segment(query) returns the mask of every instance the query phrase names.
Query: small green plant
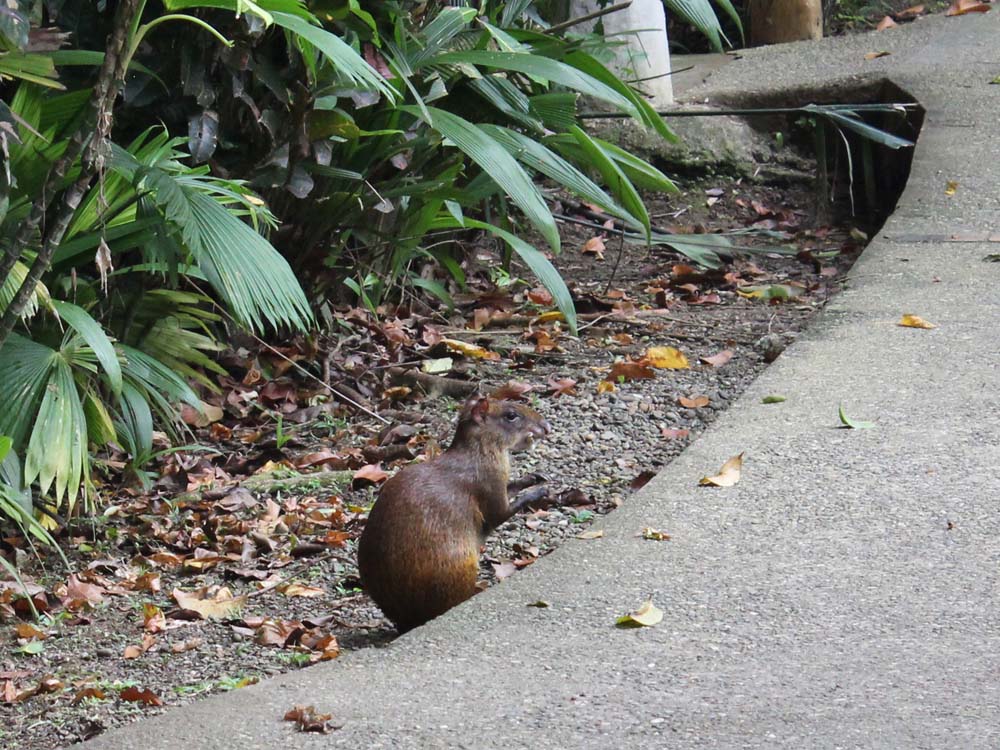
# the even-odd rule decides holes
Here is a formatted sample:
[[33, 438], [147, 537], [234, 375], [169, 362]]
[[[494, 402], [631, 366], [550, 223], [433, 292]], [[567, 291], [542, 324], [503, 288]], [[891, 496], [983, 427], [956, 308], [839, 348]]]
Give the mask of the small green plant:
[[282, 450], [285, 445], [294, 437], [294, 433], [290, 431], [286, 432], [283, 427], [283, 417], [279, 412], [276, 417], [275, 432], [275, 436], [276, 446], [278, 450]]

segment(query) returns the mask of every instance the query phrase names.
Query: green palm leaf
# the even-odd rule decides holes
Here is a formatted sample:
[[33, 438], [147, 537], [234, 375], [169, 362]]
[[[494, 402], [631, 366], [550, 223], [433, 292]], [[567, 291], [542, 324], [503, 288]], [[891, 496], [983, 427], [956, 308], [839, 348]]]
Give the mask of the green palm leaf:
[[428, 60], [428, 64], [470, 64], [494, 69], [520, 72], [533, 77], [557, 83], [584, 94], [606, 101], [637, 118], [642, 119], [640, 111], [630, 99], [604, 83], [576, 68], [560, 61], [534, 54], [519, 52], [503, 52], [480, 50], [469, 50], [444, 53]]
[[68, 302], [53, 300], [52, 304], [58, 315], [78, 333], [92, 350], [106, 373], [113, 391], [117, 394], [121, 392], [122, 382], [122, 375], [120, 365], [113, 344], [99, 324], [90, 314], [81, 308]]
[[[520, 165], [502, 146], [479, 127], [460, 117], [444, 110], [428, 107], [427, 111], [433, 120], [428, 124], [451, 141], [464, 153], [484, 170], [487, 175], [509, 195], [511, 199], [542, 234], [554, 251], [558, 252], [560, 245], [559, 234], [554, 220], [539, 191]], [[399, 108], [417, 117], [422, 117], [419, 107], [405, 106]]]

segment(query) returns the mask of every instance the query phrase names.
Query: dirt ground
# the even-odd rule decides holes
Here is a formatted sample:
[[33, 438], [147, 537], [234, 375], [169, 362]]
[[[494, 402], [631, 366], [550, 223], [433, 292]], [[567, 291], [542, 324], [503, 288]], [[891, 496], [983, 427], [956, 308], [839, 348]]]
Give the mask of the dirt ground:
[[[149, 492], [109, 480], [101, 491], [108, 504], [92, 523], [79, 523], [62, 539], [74, 576], [50, 555], [41, 570], [25, 552], [20, 557], [41, 616], [36, 622], [14, 584], [0, 581], [0, 746], [36, 750], [70, 744], [142, 716], [356, 649], [386, 644], [395, 632], [360, 590], [354, 563], [355, 544], [380, 479], [407, 460], [447, 444], [460, 398], [422, 396], [420, 385], [397, 377], [389, 366], [453, 358], [447, 380], [491, 389], [512, 381], [555, 428], [552, 436], [515, 461], [515, 472], [537, 470], [550, 477], [551, 507], [517, 516], [491, 536], [482, 558], [483, 584], [499, 582], [585, 530], [593, 518], [616, 508], [710, 424], [835, 294], [865, 240], [850, 224], [817, 227], [809, 175], [800, 180], [767, 185], [751, 178], [703, 177], [686, 181], [680, 194], [650, 197], [652, 220], [664, 230], [700, 234], [739, 229], [738, 245], [751, 248], [714, 272], [699, 272], [673, 250], [622, 244], [588, 214], [563, 227], [564, 252], [554, 261], [573, 289], [581, 315], [580, 335], [572, 338], [560, 321], [536, 316], [550, 305], [522, 267], [492, 279], [508, 285], [490, 289], [487, 283], [499, 249], [483, 245], [469, 271], [470, 289], [452, 316], [418, 305], [377, 319], [361, 311], [345, 312], [341, 327], [318, 351], [301, 342], [282, 349], [318, 379], [345, 386], [389, 423], [323, 398], [324, 390], [262, 349], [229, 353], [215, 421], [196, 428], [197, 442], [219, 452], [181, 451], [151, 469], [157, 482]], [[685, 355], [687, 369], [648, 367], [650, 347], [673, 347]], [[498, 355], [495, 360], [460, 355], [442, 339], [460, 340]]]

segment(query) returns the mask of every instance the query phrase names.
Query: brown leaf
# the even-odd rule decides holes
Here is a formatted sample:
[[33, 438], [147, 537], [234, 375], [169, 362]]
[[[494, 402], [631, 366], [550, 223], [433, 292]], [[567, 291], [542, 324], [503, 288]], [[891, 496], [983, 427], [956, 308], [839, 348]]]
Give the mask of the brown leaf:
[[546, 288], [540, 287], [532, 290], [527, 293], [527, 296], [530, 301], [541, 306], [549, 306], [553, 304], [553, 298], [550, 292]]
[[898, 25], [891, 17], [887, 15], [880, 21], [876, 27], [876, 31], [882, 31], [891, 28], [897, 27]]
[[369, 464], [356, 471], [352, 480], [352, 486], [364, 486], [368, 484], [376, 485], [386, 480], [389, 475], [377, 464]]
[[227, 619], [236, 615], [242, 608], [246, 601], [246, 594], [234, 598], [230, 591], [224, 587], [216, 589], [209, 598], [210, 589], [206, 587], [189, 593], [179, 589], [172, 590], [171, 595], [182, 610], [196, 614], [200, 619], [216, 620]]
[[864, 59], [869, 61], [883, 57], [891, 55], [891, 53], [887, 51], [879, 51], [877, 52], [869, 52], [864, 55]]
[[127, 646], [124, 652], [124, 659], [133, 659], [137, 658], [142, 654], [148, 651], [156, 642], [155, 636], [148, 634], [144, 636], [140, 645], [131, 645]]
[[278, 586], [277, 590], [288, 597], [301, 597], [312, 598], [324, 596], [326, 593], [325, 589], [292, 582], [282, 586]]
[[706, 476], [699, 481], [699, 485], [705, 486], [726, 487], [732, 486], [739, 482], [741, 477], [741, 471], [744, 453], [741, 453], [727, 460], [723, 465], [718, 474], [710, 477]]
[[693, 409], [701, 408], [708, 405], [710, 403], [710, 399], [706, 396], [702, 395], [696, 395], [698, 396], [688, 397], [682, 396], [677, 398], [679, 405], [680, 405], [686, 408]]
[[978, 0], [954, 0], [945, 13], [946, 16], [956, 16], [971, 13], [984, 13], [989, 11], [991, 6]]
[[604, 240], [601, 236], [596, 236], [591, 238], [586, 242], [581, 250], [582, 253], [594, 255], [597, 260], [604, 260], [604, 253], [606, 249]]
[[895, 14], [896, 20], [900, 21], [913, 19], [925, 13], [925, 6], [921, 4], [903, 10]]
[[576, 381], [569, 378], [557, 378], [553, 376], [548, 379], [549, 390], [554, 397], [566, 395], [572, 396], [577, 394], [575, 389]]
[[661, 436], [668, 439], [680, 439], [688, 437], [690, 433], [690, 430], [682, 428], [661, 428]]
[[260, 645], [279, 646], [283, 647], [293, 643], [306, 631], [301, 622], [293, 621], [276, 620], [268, 618], [264, 620], [256, 630], [253, 640]]
[[328, 714], [319, 714], [314, 707], [315, 706], [296, 706], [284, 714], [284, 720], [295, 722], [297, 730], [303, 732], [310, 732], [327, 733], [333, 729], [339, 729], [339, 726], [335, 726], [330, 723], [332, 716]]
[[15, 625], [15, 632], [18, 639], [30, 640], [32, 639], [43, 640], [47, 638], [48, 634], [29, 623], [19, 623]]
[[714, 355], [706, 357], [701, 357], [699, 361], [714, 367], [721, 367], [730, 361], [734, 355], [734, 351], [726, 349]]
[[96, 585], [83, 582], [75, 575], [70, 575], [66, 587], [66, 599], [70, 601], [79, 602], [84, 602], [91, 605], [101, 603], [104, 599], [105, 589]]
[[164, 701], [149, 689], [142, 689], [135, 686], [131, 686], [124, 689], [119, 692], [119, 697], [123, 700], [131, 702], [137, 702], [152, 706], [162, 706]]
[[623, 361], [613, 364], [608, 375], [604, 378], [610, 382], [627, 382], [642, 379], [655, 379], [655, 373], [652, 368], [643, 362], [631, 361]]
[[577, 535], [576, 539], [587, 540], [592, 540], [604, 537], [604, 530], [589, 530]]
[[510, 380], [505, 384], [494, 390], [490, 395], [491, 398], [499, 400], [526, 400], [526, 394], [532, 391], [534, 387], [532, 385], [518, 381]]
[[75, 694], [72, 700], [72, 704], [76, 705], [87, 699], [100, 700], [106, 700], [107, 698], [106, 693], [100, 688], [93, 686], [88, 686], [79, 689]]

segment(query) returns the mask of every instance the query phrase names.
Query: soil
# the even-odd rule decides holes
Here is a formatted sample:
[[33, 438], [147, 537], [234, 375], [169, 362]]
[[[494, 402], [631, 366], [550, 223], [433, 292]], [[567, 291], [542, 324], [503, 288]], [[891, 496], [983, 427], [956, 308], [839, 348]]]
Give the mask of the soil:
[[[755, 250], [712, 272], [700, 273], [669, 248], [622, 245], [609, 233], [602, 258], [581, 251], [602, 233], [590, 225], [563, 226], [564, 252], [554, 261], [573, 288], [581, 311], [580, 337], [571, 337], [559, 321], [533, 319], [531, 298], [544, 300], [544, 292], [516, 283], [500, 291], [485, 289], [486, 268], [497, 259], [497, 248], [483, 245], [476, 254], [480, 267], [467, 269], [473, 291], [450, 319], [416, 304], [398, 316], [373, 317], [356, 310], [340, 320], [352, 333], [335, 340], [324, 375], [375, 405], [394, 427], [316, 397], [320, 389], [258, 353], [231, 352], [219, 402], [226, 416], [197, 430], [198, 442], [223, 449], [222, 456], [189, 451], [171, 455], [156, 469], [161, 478], [150, 492], [108, 483], [102, 492], [113, 499], [90, 524], [79, 523], [61, 539], [75, 577], [50, 555], [41, 570], [31, 552], [18, 557], [42, 616], [35, 623], [13, 582], [0, 597], [0, 746], [32, 750], [68, 745], [143, 716], [293, 669], [354, 649], [385, 645], [396, 633], [359, 589], [354, 564], [355, 543], [376, 490], [363, 478], [344, 489], [338, 467], [372, 476], [447, 442], [459, 402], [386, 381], [387, 364], [452, 356], [456, 361], [448, 382], [478, 383], [487, 390], [513, 380], [533, 387], [525, 396], [554, 425], [554, 435], [515, 460], [515, 473], [537, 470], [550, 477], [552, 506], [516, 517], [490, 537], [481, 561], [484, 586], [514, 573], [585, 530], [592, 519], [617, 507], [718, 417], [838, 290], [864, 239], [848, 227], [815, 226], [812, 188], [808, 180], [774, 185], [730, 177], [706, 177], [685, 183], [680, 194], [649, 199], [654, 224], [695, 234], [750, 229], [738, 242]], [[650, 347], [675, 347], [687, 357], [688, 369], [624, 368], [625, 378], [609, 374], [614, 362], [639, 362]], [[460, 357], [435, 340], [445, 335], [501, 354], [497, 361]], [[753, 298], [753, 288], [791, 293], [787, 300]], [[293, 345], [304, 363], [321, 363], [324, 355]], [[207, 598], [179, 606], [174, 590]], [[780, 244], [792, 246], [799, 256], [765, 251]], [[268, 412], [247, 407], [254, 398], [272, 405]], [[286, 414], [279, 426], [271, 417], [276, 410]]]

